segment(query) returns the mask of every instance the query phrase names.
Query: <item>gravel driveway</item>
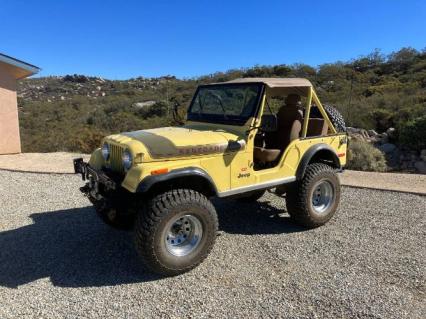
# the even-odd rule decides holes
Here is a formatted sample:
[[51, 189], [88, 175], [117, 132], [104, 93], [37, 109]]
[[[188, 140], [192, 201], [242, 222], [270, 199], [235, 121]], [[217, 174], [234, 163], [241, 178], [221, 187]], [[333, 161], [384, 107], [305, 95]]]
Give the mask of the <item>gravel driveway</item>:
[[98, 220], [88, 202], [77, 190], [82, 183], [78, 176], [21, 173], [0, 171], [0, 318], [35, 317], [63, 318], [86, 317], [123, 317], [127, 318], [172, 317], [234, 317], [343, 318], [426, 318], [425, 294], [426, 229], [425, 224], [426, 197], [408, 194], [360, 189], [344, 188], [340, 212], [327, 226], [307, 231], [292, 224], [284, 210], [283, 200], [271, 195], [264, 196], [258, 204], [246, 204], [225, 200], [215, 202], [219, 214], [221, 231], [212, 253], [202, 265], [189, 273], [173, 278], [160, 278], [145, 271], [133, 249], [131, 233], [112, 230]]

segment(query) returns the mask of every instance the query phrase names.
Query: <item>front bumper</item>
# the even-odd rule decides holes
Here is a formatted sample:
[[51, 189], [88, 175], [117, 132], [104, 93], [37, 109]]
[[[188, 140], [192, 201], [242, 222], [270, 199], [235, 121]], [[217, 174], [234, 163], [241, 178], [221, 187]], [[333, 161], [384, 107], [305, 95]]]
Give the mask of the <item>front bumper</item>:
[[88, 182], [85, 186], [80, 188], [83, 193], [87, 195], [98, 199], [101, 195], [103, 193], [116, 190], [118, 186], [117, 182], [110, 178], [106, 173], [101, 170], [97, 170], [91, 167], [88, 163], [84, 162], [82, 158], [78, 158], [73, 160], [74, 166], [74, 172], [77, 174], [81, 174], [83, 181], [88, 180]]

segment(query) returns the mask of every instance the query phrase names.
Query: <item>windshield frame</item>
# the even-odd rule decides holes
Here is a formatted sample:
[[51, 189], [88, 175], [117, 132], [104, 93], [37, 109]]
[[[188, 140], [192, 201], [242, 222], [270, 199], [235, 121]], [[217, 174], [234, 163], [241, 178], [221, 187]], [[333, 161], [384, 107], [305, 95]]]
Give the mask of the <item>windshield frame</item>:
[[[264, 94], [265, 87], [264, 83], [260, 82], [252, 82], [248, 83], [222, 83], [203, 85], [198, 86], [196, 91], [192, 99], [189, 107], [187, 111], [187, 120], [189, 121], [210, 123], [217, 124], [215, 123], [221, 124], [242, 126], [246, 123], [249, 118], [257, 116], [260, 106], [262, 98]], [[250, 115], [246, 117], [227, 114], [201, 114], [197, 112], [191, 112], [194, 105], [195, 101], [198, 96], [200, 90], [205, 88], [224, 87], [233, 87], [233, 86], [237, 87], [252, 86], [258, 86], [259, 90], [256, 99], [255, 107], [253, 109]]]

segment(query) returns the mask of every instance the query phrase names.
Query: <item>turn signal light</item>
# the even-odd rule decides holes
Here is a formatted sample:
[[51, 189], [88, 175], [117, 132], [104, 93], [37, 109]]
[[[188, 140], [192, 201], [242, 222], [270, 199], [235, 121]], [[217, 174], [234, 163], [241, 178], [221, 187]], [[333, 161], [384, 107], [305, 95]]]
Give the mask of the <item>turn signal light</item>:
[[164, 174], [168, 172], [168, 168], [161, 168], [163, 169], [159, 169], [151, 171], [151, 175], [155, 175]]

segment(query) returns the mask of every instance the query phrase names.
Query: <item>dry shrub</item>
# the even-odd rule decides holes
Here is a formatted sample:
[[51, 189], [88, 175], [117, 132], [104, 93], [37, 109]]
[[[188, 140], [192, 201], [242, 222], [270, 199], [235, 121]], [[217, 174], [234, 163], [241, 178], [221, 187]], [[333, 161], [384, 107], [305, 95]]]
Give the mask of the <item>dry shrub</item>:
[[352, 170], [369, 171], [383, 172], [387, 170], [386, 160], [384, 154], [380, 150], [376, 148], [371, 144], [364, 141], [360, 140], [351, 139], [349, 144], [347, 168]]

